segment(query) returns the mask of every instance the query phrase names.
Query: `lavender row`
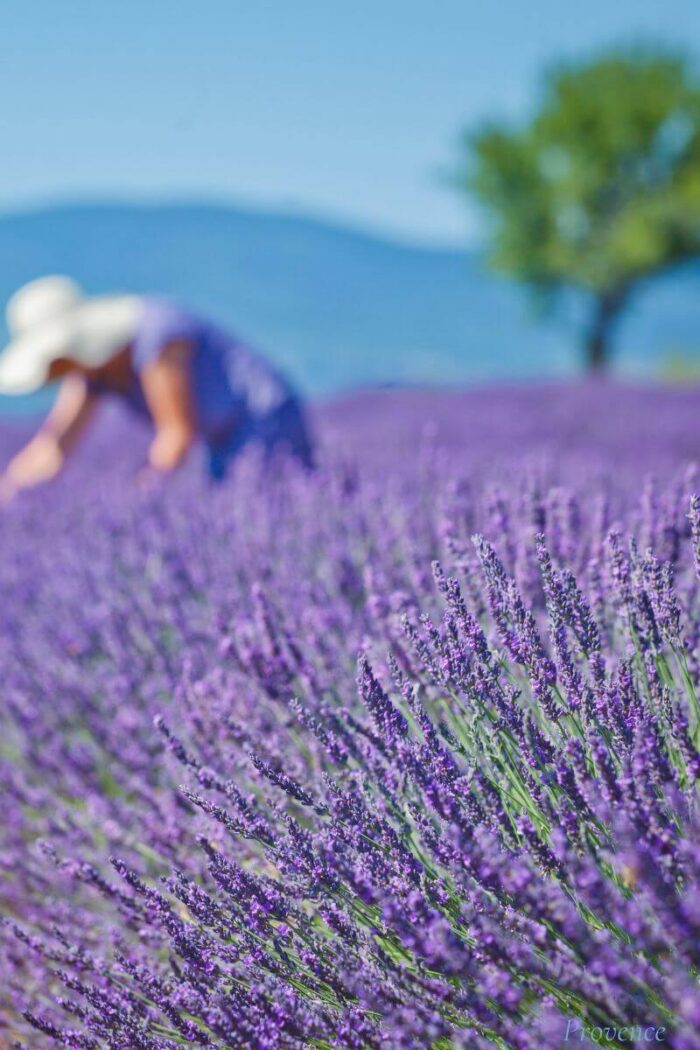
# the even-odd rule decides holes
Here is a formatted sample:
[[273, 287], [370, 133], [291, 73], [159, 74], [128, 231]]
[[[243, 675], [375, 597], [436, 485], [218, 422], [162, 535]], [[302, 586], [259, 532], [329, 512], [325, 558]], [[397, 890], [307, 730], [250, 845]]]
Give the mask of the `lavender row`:
[[398, 449], [391, 467], [338, 452], [337, 434], [317, 476], [261, 477], [253, 460], [217, 492], [188, 475], [168, 494], [135, 494], [127, 482], [39, 493], [0, 521], [3, 691], [0, 772], [4, 805], [0, 906], [4, 919], [0, 999], [7, 1040], [27, 1047], [144, 1048], [555, 1048], [570, 1031], [649, 1032], [681, 1050], [700, 1046], [700, 849], [698, 836], [700, 599], [700, 480], [675, 446], [656, 450], [666, 472], [649, 478], [644, 454], [607, 463], [582, 446], [561, 462], [518, 445], [500, 452], [498, 479], [455, 432], [423, 435], [410, 458]]

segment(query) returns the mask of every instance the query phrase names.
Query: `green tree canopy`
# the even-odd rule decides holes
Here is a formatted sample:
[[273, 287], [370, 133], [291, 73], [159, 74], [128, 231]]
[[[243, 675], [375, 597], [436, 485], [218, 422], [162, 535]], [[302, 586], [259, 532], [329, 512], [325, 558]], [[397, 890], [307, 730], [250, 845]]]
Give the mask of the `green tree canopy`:
[[559, 66], [548, 75], [540, 109], [528, 125], [517, 130], [493, 123], [465, 136], [466, 161], [459, 175], [460, 186], [475, 194], [489, 213], [493, 263], [499, 270], [527, 284], [540, 293], [553, 293], [570, 286], [585, 291], [591, 299], [591, 315], [585, 335], [586, 361], [591, 368], [601, 368], [608, 359], [613, 326], [639, 284], [700, 253], [700, 86], [688, 62], [674, 54], [638, 50], [611, 53], [591, 63]]

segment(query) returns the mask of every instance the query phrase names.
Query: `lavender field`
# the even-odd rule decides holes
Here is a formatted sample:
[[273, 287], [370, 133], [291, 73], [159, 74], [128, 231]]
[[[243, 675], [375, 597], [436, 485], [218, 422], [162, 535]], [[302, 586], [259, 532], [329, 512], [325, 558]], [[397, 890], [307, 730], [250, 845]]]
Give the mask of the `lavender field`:
[[[462, 393], [385, 392], [350, 397], [315, 410], [321, 464], [315, 474], [260, 475], [253, 454], [218, 490], [207, 487], [193, 466], [166, 490], [139, 491], [130, 480], [144, 441], [113, 419], [63, 480], [8, 507], [0, 517], [1, 652], [0, 1045], [36, 1048], [346, 1050], [547, 1050], [574, 1045], [700, 1047], [700, 752], [700, 425], [700, 391], [592, 385]], [[20, 439], [8, 422], [0, 438], [3, 455]]]

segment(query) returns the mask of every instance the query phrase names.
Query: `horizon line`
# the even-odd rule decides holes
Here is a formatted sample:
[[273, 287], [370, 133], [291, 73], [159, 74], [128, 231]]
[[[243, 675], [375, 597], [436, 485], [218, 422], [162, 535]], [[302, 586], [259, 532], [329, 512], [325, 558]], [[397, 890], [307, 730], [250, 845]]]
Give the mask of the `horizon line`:
[[100, 191], [81, 194], [60, 194], [0, 203], [0, 220], [19, 218], [55, 211], [96, 207], [159, 209], [178, 208], [195, 208], [236, 211], [248, 216], [300, 221], [406, 247], [442, 253], [473, 253], [483, 248], [483, 242], [465, 232], [464, 239], [437, 237], [433, 238], [374, 223], [370, 220], [355, 219], [323, 208], [316, 209], [291, 202], [254, 202], [239, 198], [204, 194], [196, 192], [167, 195], [155, 193], [121, 193], [117, 191]]

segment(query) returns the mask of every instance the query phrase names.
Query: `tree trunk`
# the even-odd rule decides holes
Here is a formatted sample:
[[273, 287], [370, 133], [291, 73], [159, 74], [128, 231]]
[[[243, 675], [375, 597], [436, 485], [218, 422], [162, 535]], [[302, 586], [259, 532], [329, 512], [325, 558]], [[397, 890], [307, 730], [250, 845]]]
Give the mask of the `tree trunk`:
[[624, 296], [621, 291], [600, 296], [595, 302], [592, 322], [585, 340], [585, 360], [589, 372], [599, 374], [605, 370], [609, 360], [614, 326], [618, 319], [624, 302]]

